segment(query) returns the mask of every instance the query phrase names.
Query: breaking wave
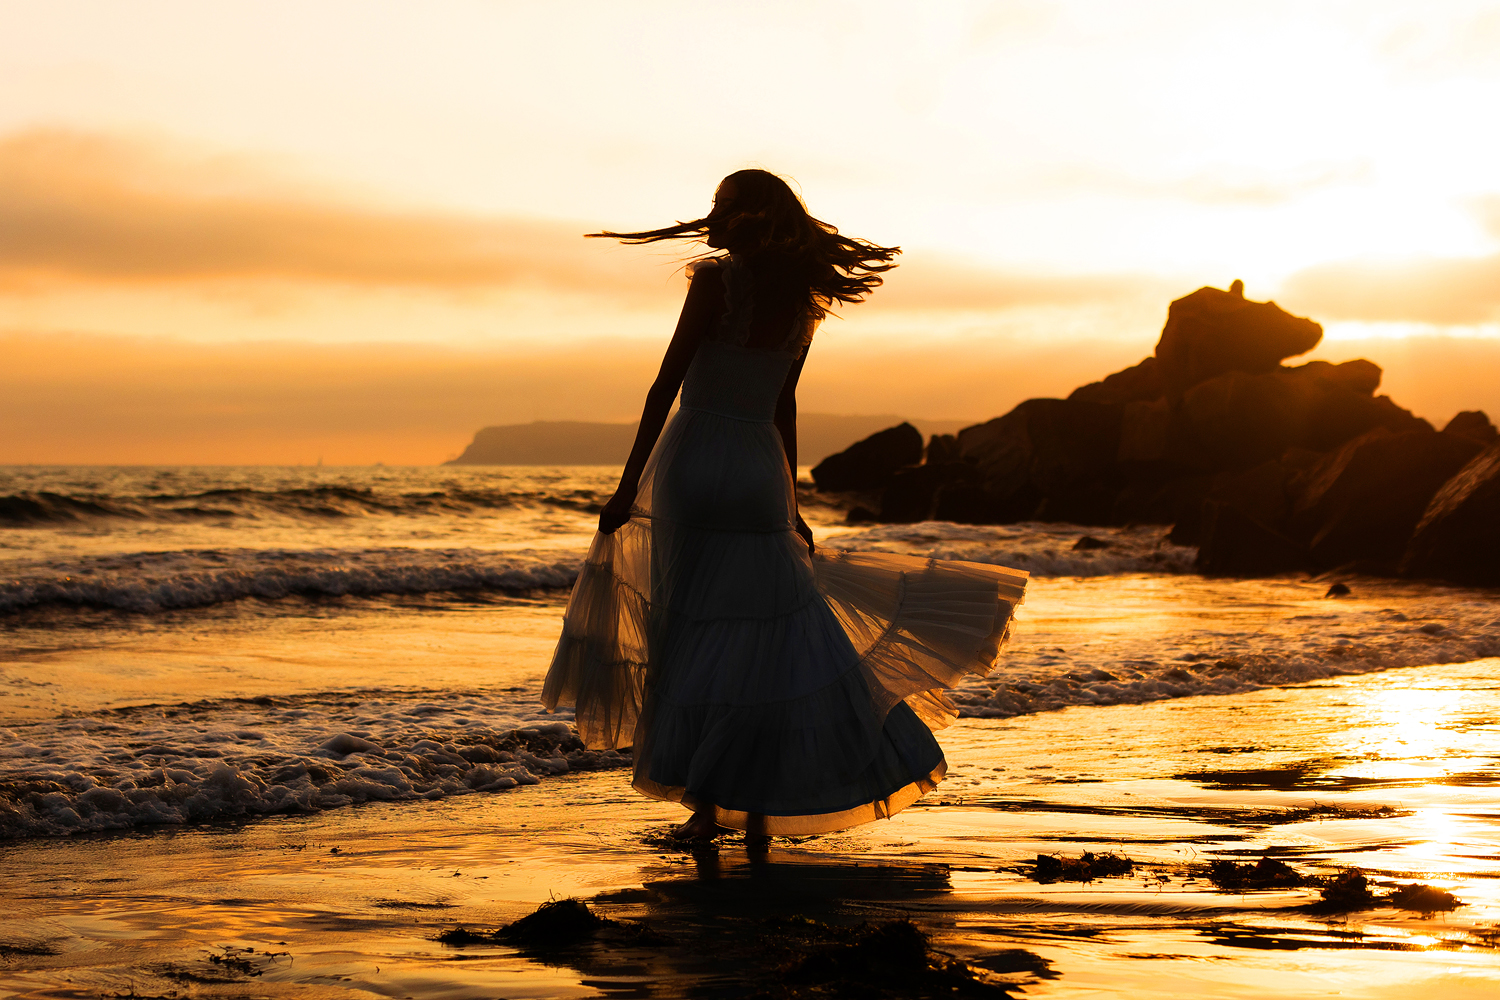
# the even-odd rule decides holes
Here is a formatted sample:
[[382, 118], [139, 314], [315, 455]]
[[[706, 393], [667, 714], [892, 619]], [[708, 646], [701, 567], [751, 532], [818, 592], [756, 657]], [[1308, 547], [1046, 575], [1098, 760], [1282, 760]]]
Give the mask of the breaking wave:
[[175, 522], [282, 519], [324, 520], [376, 516], [457, 516], [483, 514], [524, 506], [549, 506], [585, 512], [598, 512], [602, 500], [593, 489], [581, 488], [550, 491], [462, 488], [404, 492], [350, 486], [325, 485], [271, 490], [240, 488], [133, 496], [98, 493], [67, 494], [47, 491], [24, 492], [0, 497], [0, 526], [35, 527], [69, 525], [96, 520], [121, 520]]
[[582, 561], [557, 552], [393, 548], [296, 550], [272, 549], [193, 550], [93, 557], [13, 567], [14, 577], [0, 580], [0, 615], [48, 605], [66, 605], [146, 612], [202, 607], [248, 598], [331, 597], [475, 590], [517, 592], [570, 587]]
[[564, 772], [628, 766], [629, 754], [585, 749], [567, 722], [539, 717], [481, 693], [367, 691], [290, 697], [267, 697], [121, 709], [90, 716], [0, 729], [0, 839], [122, 829], [149, 824], [185, 824], [282, 813], [311, 813], [363, 802], [432, 799], [473, 792], [497, 792], [534, 784]]

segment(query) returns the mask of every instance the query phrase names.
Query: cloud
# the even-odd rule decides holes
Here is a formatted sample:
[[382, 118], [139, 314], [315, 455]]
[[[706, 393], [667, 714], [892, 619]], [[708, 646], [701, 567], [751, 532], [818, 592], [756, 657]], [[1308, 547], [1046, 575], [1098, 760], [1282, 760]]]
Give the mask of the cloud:
[[545, 285], [629, 294], [644, 284], [639, 266], [581, 238], [585, 226], [551, 221], [482, 218], [433, 212], [398, 212], [319, 196], [284, 179], [260, 175], [224, 158], [190, 158], [145, 140], [37, 129], [0, 140], [0, 272], [13, 278], [37, 275], [118, 281], [162, 281], [270, 277], [350, 284], [402, 285], [453, 290], [486, 286]]
[[1391, 261], [1348, 261], [1315, 266], [1293, 274], [1283, 285], [1280, 298], [1296, 311], [1332, 320], [1393, 321], [1423, 322], [1442, 325], [1482, 323], [1500, 319], [1500, 255], [1479, 258], [1457, 259], [1425, 258]]
[[[457, 292], [501, 288], [528, 288], [628, 299], [669, 307], [681, 292], [664, 279], [660, 262], [687, 258], [702, 247], [683, 245], [664, 250], [625, 250], [611, 243], [581, 239], [589, 224], [388, 209], [308, 186], [239, 158], [208, 155], [157, 140], [55, 130], [32, 130], [0, 139], [0, 283], [14, 290], [49, 279], [103, 283], [196, 283], [267, 280]], [[1025, 306], [1094, 303], [1137, 296], [1154, 283], [1131, 275], [1060, 276], [1010, 273], [914, 251], [873, 300], [884, 308], [915, 310], [1002, 310]]]

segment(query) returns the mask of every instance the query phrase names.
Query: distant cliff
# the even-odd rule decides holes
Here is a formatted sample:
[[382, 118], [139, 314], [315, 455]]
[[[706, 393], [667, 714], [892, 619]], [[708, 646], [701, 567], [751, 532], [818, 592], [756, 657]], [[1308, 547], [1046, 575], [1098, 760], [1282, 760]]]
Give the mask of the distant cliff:
[[[537, 421], [530, 423], [487, 427], [479, 430], [462, 454], [445, 465], [624, 465], [635, 435], [636, 424], [569, 421]], [[877, 430], [903, 420], [901, 416], [885, 415], [858, 416], [809, 413], [799, 415], [799, 464], [812, 465]], [[928, 434], [953, 433], [965, 425], [965, 421], [912, 421]]]

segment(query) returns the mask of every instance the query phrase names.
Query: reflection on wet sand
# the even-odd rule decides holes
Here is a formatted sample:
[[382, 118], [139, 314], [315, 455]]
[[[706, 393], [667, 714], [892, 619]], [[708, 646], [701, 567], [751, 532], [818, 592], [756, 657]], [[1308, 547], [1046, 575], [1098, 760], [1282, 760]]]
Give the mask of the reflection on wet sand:
[[[951, 777], [935, 794], [891, 821], [832, 836], [748, 846], [741, 837], [691, 849], [658, 839], [679, 810], [630, 794], [619, 771], [570, 774], [515, 792], [360, 807], [238, 824], [8, 843], [0, 854], [0, 992], [34, 997], [129, 996], [519, 997], [836, 995], [870, 969], [915, 996], [896, 957], [920, 960], [963, 990], [1019, 990], [1027, 996], [1409, 996], [1441, 989], [1446, 1000], [1495, 995], [1500, 986], [1500, 813], [1495, 799], [1500, 700], [1493, 661], [1390, 671], [1240, 695], [1072, 710], [1008, 720], [966, 720], [944, 733]], [[550, 900], [576, 898], [623, 930], [549, 948], [492, 937]], [[1358, 869], [1369, 897], [1349, 910], [1320, 908], [1343, 872]], [[1129, 858], [1115, 873], [1075, 882], [1083, 853]], [[1451, 910], [1413, 908], [1443, 897], [1409, 889], [1419, 883], [1464, 904]], [[456, 947], [438, 939], [461, 925], [478, 939]], [[931, 940], [929, 952], [904, 927], [908, 920]]]

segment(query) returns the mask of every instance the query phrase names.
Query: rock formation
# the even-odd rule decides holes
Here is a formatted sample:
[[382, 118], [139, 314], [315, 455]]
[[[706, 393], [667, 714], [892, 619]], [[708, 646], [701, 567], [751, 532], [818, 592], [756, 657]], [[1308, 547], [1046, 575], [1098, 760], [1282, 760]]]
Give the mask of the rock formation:
[[1199, 547], [1198, 567], [1207, 573], [1245, 575], [1343, 568], [1382, 573], [1404, 572], [1471, 582], [1500, 582], [1500, 434], [1483, 412], [1459, 413], [1441, 432], [1380, 394], [1381, 368], [1367, 360], [1281, 364], [1318, 344], [1320, 325], [1286, 313], [1273, 303], [1246, 301], [1238, 281], [1229, 291], [1204, 288], [1172, 303], [1155, 355], [1059, 399], [1028, 399], [1004, 416], [929, 440], [925, 452], [911, 425], [888, 429], [825, 461], [814, 474], [820, 489], [880, 491], [879, 513], [861, 509], [858, 516], [892, 522], [932, 519], [977, 523], [1042, 520], [1094, 525], [1149, 523], [1172, 525], [1172, 541]]
[[1489, 446], [1442, 486], [1428, 504], [1406, 550], [1401, 568], [1407, 575], [1445, 579], [1475, 585], [1500, 586], [1500, 442]]
[[827, 457], [812, 469], [812, 477], [819, 490], [838, 492], [883, 489], [899, 468], [920, 463], [924, 453], [922, 435], [911, 423], [905, 423], [880, 431], [840, 452]]
[[1236, 281], [1228, 292], [1207, 286], [1171, 303], [1167, 321], [1154, 351], [1168, 398], [1176, 401], [1189, 387], [1227, 372], [1259, 373], [1274, 370], [1283, 359], [1305, 353], [1317, 345], [1323, 333], [1320, 325], [1310, 320], [1288, 314], [1272, 302], [1254, 302], [1244, 299], [1242, 282]]

